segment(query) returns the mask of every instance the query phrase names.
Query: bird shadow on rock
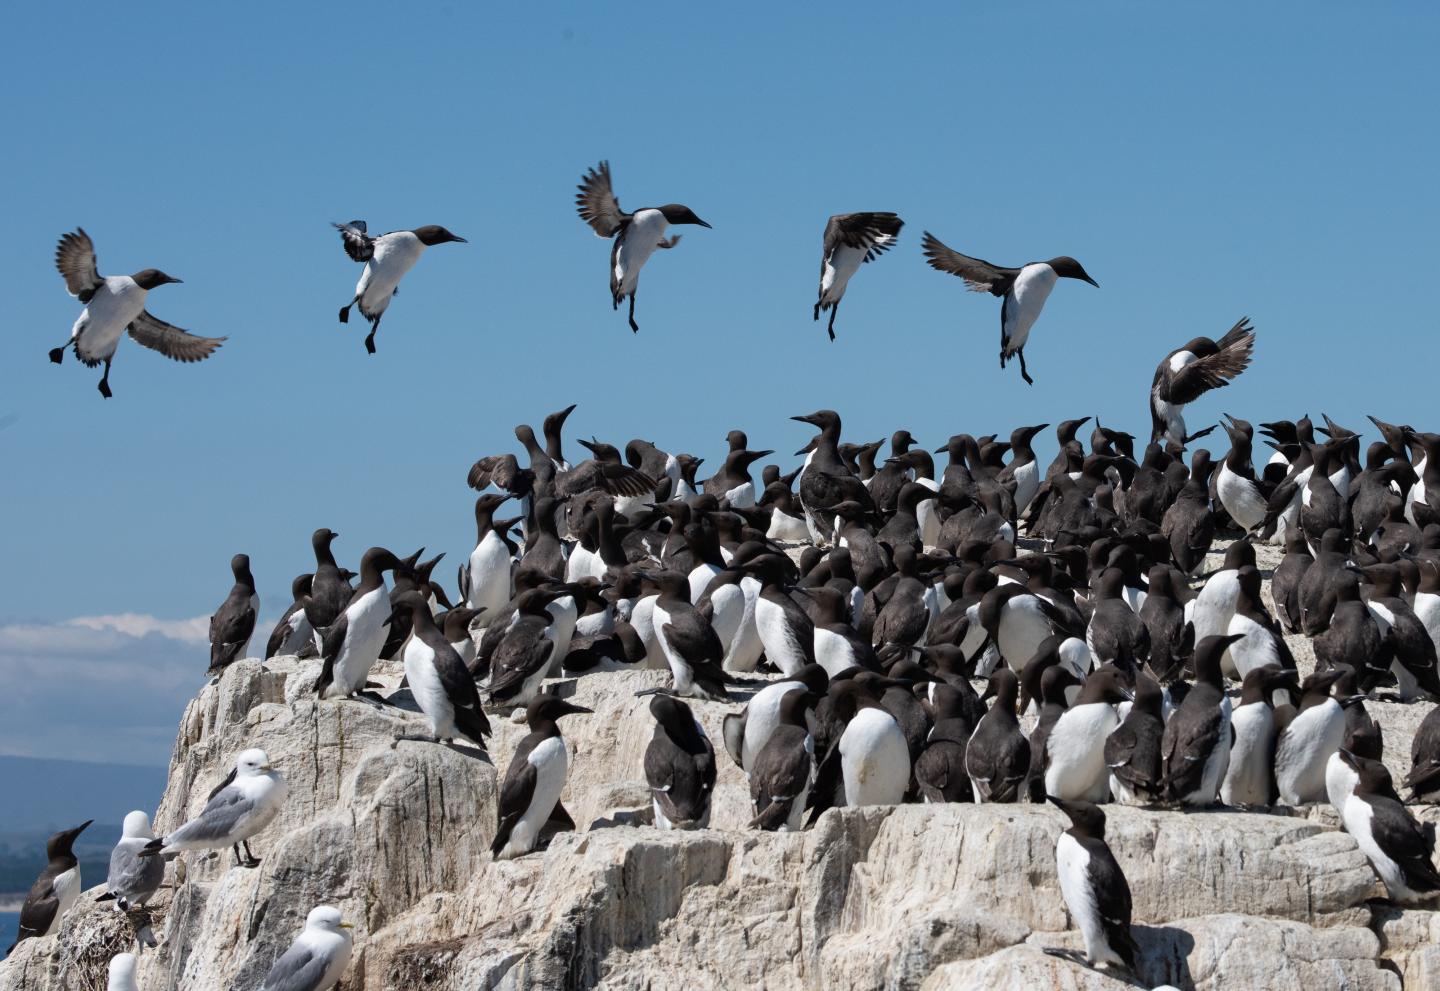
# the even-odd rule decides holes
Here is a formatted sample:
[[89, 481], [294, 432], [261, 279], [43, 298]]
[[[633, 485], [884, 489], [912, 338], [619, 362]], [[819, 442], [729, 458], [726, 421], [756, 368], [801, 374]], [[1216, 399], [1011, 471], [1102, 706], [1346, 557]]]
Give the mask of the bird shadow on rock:
[[1147, 989], [1167, 984], [1186, 991], [1196, 987], [1187, 961], [1195, 946], [1195, 937], [1184, 929], [1168, 926], [1137, 926], [1132, 926], [1132, 934], [1140, 948], [1136, 958], [1136, 975]]

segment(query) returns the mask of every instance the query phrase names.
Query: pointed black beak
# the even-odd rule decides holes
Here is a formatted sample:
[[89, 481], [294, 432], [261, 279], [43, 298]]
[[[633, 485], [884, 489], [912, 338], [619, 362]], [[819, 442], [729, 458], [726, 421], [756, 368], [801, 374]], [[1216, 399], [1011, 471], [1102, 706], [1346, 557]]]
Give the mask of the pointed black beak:
[[1087, 274], [1081, 276], [1081, 279], [1086, 282], [1099, 289], [1099, 283], [1097, 282]]
[[183, 280], [173, 277], [167, 277], [164, 283], [169, 284], [183, 284]]
[[464, 243], [468, 243], [467, 239], [463, 237], [456, 235], [452, 234], [450, 238], [452, 242]]

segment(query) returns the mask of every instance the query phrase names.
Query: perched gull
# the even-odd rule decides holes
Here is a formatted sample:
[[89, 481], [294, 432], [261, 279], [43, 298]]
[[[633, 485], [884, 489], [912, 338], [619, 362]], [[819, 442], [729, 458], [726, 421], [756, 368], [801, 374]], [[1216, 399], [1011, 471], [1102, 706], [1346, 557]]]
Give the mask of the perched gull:
[[[231, 774], [212, 792], [206, 805], [199, 816], [170, 833], [147, 844], [142, 855], [151, 857], [189, 850], [217, 850], [231, 845], [238, 866], [254, 867], [260, 864], [248, 847], [248, 839], [258, 833], [276, 817], [286, 797], [288, 786], [283, 776], [272, 768], [267, 754], [262, 749], [250, 749], [241, 753]], [[240, 845], [245, 847], [246, 860], [240, 858]]]
[[352, 924], [343, 921], [341, 912], [336, 908], [322, 905], [310, 911], [303, 930], [289, 948], [273, 965], [260, 986], [259, 991], [325, 991], [338, 984], [348, 965], [353, 949]]
[[141, 855], [154, 838], [149, 817], [145, 812], [137, 810], [128, 813], [124, 820], [121, 837], [111, 854], [106, 893], [100, 896], [100, 900], [114, 899], [117, 911], [127, 911], [144, 906], [162, 884], [164, 877], [164, 861], [160, 858]]
[[137, 968], [137, 958], [134, 953], [119, 953], [111, 959], [108, 970], [107, 991], [138, 991], [138, 987], [136, 974]]

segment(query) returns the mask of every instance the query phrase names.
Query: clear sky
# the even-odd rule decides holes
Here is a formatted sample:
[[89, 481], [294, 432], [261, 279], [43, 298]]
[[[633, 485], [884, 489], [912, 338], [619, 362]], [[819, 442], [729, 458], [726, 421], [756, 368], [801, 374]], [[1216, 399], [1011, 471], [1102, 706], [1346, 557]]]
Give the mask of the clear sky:
[[[833, 406], [857, 440], [905, 427], [932, 448], [958, 429], [979, 433], [1088, 414], [1145, 434], [1149, 375], [1168, 349], [1250, 315], [1258, 331], [1256, 364], [1233, 386], [1192, 409], [1192, 429], [1224, 410], [1257, 419], [1325, 412], [1357, 428], [1367, 413], [1432, 422], [1438, 318], [1432, 297], [1437, 188], [1440, 15], [1421, 5], [1233, 4], [536, 5], [530, 12], [475, 4], [136, 4], [14, 7], [0, 42], [5, 188], [0, 398], [1, 429], [0, 751], [97, 757], [91, 732], [108, 725], [128, 746], [107, 760], [164, 761], [180, 706], [204, 681], [204, 618], [228, 591], [230, 554], [251, 554], [268, 621], [287, 604], [290, 578], [310, 567], [309, 532], [330, 525], [346, 564], [372, 544], [448, 551], [446, 581], [474, 541], [466, 468], [479, 455], [513, 449], [512, 427], [575, 401], [570, 432], [622, 444], [636, 435], [717, 461], [731, 426], [788, 455], [810, 435], [786, 416]], [[95, 390], [99, 372], [45, 360], [79, 313], [52, 264], [57, 236], [80, 224], [94, 237], [102, 274], [157, 266], [185, 280], [150, 296], [157, 316], [228, 343], [203, 366], [178, 366], [127, 341], [117, 354], [108, 403]], [[709, 222], [644, 270], [636, 336], [608, 305], [607, 248], [574, 215], [573, 189], [584, 168], [609, 158], [622, 207], [683, 201]], [[1057, 289], [1027, 348], [1034, 388], [997, 368], [999, 302], [925, 266], [918, 245], [926, 228], [957, 249], [1006, 265], [1071, 253], [1103, 288], [1068, 281]], [[367, 356], [363, 322], [336, 323], [359, 274], [328, 222], [358, 218], [380, 231], [440, 222], [471, 242], [433, 249], [406, 280]], [[811, 319], [825, 217], [850, 210], [896, 210], [907, 222], [897, 248], [856, 276], [841, 312], [834, 345]]]

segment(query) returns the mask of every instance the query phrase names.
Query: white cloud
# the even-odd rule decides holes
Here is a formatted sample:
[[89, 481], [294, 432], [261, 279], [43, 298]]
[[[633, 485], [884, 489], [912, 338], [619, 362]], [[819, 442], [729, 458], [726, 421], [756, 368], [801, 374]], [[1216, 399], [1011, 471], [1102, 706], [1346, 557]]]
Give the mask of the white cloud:
[[124, 613], [122, 614], [77, 617], [66, 621], [66, 625], [99, 631], [112, 630], [133, 637], [141, 637], [152, 634], [187, 643], [198, 644], [208, 644], [209, 617], [204, 616], [177, 620], [165, 620], [146, 614]]

